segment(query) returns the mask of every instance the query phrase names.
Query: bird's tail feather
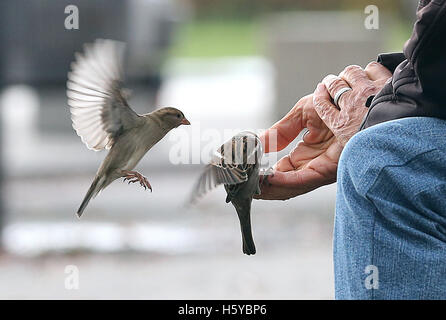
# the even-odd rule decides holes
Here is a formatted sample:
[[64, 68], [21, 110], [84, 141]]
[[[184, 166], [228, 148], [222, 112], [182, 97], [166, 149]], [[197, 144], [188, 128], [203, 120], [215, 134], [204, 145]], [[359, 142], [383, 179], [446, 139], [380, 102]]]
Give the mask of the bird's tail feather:
[[256, 252], [256, 250], [252, 234], [250, 219], [248, 221], [242, 229], [242, 230], [243, 252], [248, 255], [254, 255]]
[[100, 176], [96, 176], [92, 183], [83, 200], [78, 210], [77, 209], [77, 214], [79, 218], [82, 216], [84, 210], [88, 204], [90, 200], [96, 196], [98, 192], [102, 189], [103, 184], [103, 180]]
[[256, 253], [256, 249], [253, 238], [252, 233], [250, 212], [251, 210], [251, 199], [245, 199], [244, 200], [235, 204], [235, 207], [239, 217], [242, 236], [243, 248], [243, 253], [249, 255], [253, 255]]

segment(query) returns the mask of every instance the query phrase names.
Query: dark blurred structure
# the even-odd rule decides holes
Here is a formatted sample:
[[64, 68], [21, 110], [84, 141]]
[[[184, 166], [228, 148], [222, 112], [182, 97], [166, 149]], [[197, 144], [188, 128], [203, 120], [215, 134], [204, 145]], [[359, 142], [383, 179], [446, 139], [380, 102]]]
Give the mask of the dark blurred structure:
[[[128, 77], [130, 81], [142, 82], [151, 88], [158, 89], [160, 80], [159, 72], [165, 51], [169, 45], [175, 18], [173, 4], [169, 1], [137, 0], [126, 1], [122, 0], [38, 0], [34, 1], [20, 0], [3, 0], [0, 4], [0, 37], [2, 48], [0, 55], [0, 77], [2, 84], [24, 83], [36, 86], [65, 84], [67, 73], [75, 51], [81, 51], [83, 43], [93, 41], [97, 38], [108, 38], [126, 42], [129, 61]], [[69, 5], [77, 6], [79, 13], [79, 29], [66, 30], [64, 22], [68, 15], [64, 9]]]
[[[48, 132], [70, 131], [69, 114], [66, 107], [65, 88], [67, 73], [74, 58], [74, 52], [81, 51], [84, 43], [93, 41], [98, 38], [107, 38], [126, 42], [126, 83], [132, 88], [143, 93], [145, 110], [137, 110], [146, 112], [153, 108], [161, 81], [160, 71], [170, 43], [175, 25], [179, 20], [178, 7], [173, 1], [139, 0], [37, 0], [33, 1], [21, 0], [5, 0], [0, 2], [0, 42], [2, 46], [0, 53], [0, 85], [27, 84], [37, 88], [41, 106], [38, 123], [40, 130]], [[70, 5], [77, 5], [79, 17], [79, 29], [66, 29], [64, 21], [70, 13], [65, 13], [65, 8]]]
[[196, 9], [197, 18], [203, 18], [208, 19], [209, 17], [228, 18], [246, 18], [258, 16], [258, 15], [273, 12], [287, 12], [294, 11], [317, 10], [327, 11], [338, 10], [362, 10], [368, 5], [372, 4], [377, 6], [382, 10], [395, 12], [402, 11], [403, 16], [406, 12], [401, 10], [402, 7], [412, 6], [414, 2], [416, 7], [417, 0], [402, 0], [396, 1], [380, 0], [376, 0], [372, 2], [368, 0], [314, 0], [310, 1], [306, 0], [216, 0], [212, 1], [206, 0], [188, 0], [193, 4]]

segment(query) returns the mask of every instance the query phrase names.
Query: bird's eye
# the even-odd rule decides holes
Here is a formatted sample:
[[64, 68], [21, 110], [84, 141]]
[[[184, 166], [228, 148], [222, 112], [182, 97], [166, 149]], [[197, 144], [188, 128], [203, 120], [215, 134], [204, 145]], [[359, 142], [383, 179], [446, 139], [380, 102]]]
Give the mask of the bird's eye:
[[181, 115], [179, 114], [177, 114], [177, 118], [181, 118]]

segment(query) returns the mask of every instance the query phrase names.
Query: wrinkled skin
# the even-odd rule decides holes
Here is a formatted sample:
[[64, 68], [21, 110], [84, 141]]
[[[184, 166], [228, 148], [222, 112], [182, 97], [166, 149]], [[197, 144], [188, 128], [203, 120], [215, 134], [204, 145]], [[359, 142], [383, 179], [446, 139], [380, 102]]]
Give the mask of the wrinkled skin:
[[[374, 62], [369, 64], [365, 70], [358, 66], [352, 65], [344, 69], [339, 76], [329, 75], [318, 85], [313, 96], [314, 107], [319, 116], [333, 133], [340, 144], [344, 146], [348, 141], [358, 130], [368, 110], [365, 106], [365, 104], [369, 96], [377, 94], [382, 88], [387, 80], [391, 77], [391, 73], [379, 63]], [[338, 91], [345, 87], [350, 87], [352, 90], [345, 92], [338, 101], [339, 109], [332, 103], [332, 99]]]
[[[329, 75], [318, 86], [314, 94], [307, 95], [299, 100], [286, 116], [275, 124], [260, 137], [264, 146], [265, 153], [280, 151], [290, 144], [304, 128], [308, 128], [309, 132], [288, 155], [279, 160], [274, 166], [272, 175], [262, 185], [262, 192], [256, 199], [273, 200], [286, 200], [313, 190], [319, 187], [335, 182], [338, 162], [343, 148], [348, 140], [356, 133], [367, 111], [365, 103], [369, 96], [377, 93], [391, 76], [390, 72], [380, 64], [372, 62], [364, 70], [357, 66], [349, 66], [342, 71], [339, 76]], [[332, 98], [341, 87], [351, 86], [352, 90], [343, 94], [339, 100], [340, 111], [333, 105]], [[273, 146], [269, 145], [270, 136], [277, 134], [277, 145]]]

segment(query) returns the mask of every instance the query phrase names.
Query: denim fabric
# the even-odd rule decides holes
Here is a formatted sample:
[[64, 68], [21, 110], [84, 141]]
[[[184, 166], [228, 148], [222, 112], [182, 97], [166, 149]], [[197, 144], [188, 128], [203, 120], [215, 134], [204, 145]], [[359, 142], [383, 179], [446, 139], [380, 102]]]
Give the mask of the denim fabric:
[[[335, 299], [446, 299], [446, 120], [423, 117], [415, 117], [391, 121], [376, 125], [358, 133], [347, 144], [341, 156], [338, 169], [338, 183], [334, 237]], [[371, 281], [373, 275], [375, 282]]]

